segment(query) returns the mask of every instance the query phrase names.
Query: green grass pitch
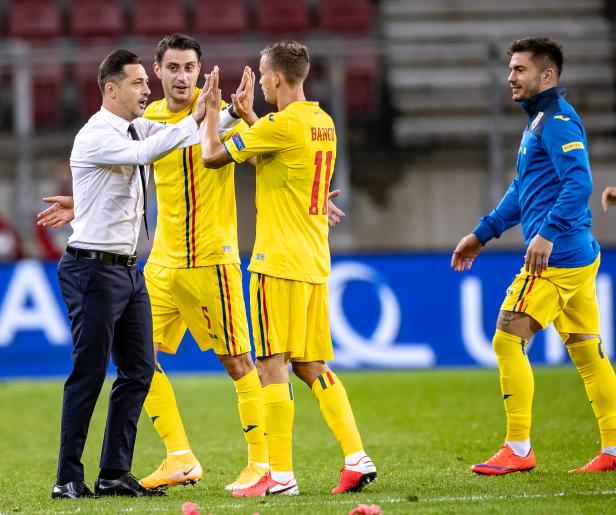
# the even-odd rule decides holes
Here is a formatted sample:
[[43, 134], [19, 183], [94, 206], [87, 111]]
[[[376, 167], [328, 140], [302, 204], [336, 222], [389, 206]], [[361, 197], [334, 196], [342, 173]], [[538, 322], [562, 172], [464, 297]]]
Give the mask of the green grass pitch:
[[[294, 466], [301, 492], [299, 497], [270, 497], [255, 499], [233, 499], [222, 489], [244, 466], [245, 449], [236, 409], [233, 385], [226, 376], [181, 376], [172, 378], [191, 443], [204, 468], [204, 480], [198, 485], [170, 489], [166, 498], [144, 499], [115, 498], [51, 501], [50, 492], [55, 478], [62, 388], [62, 381], [19, 381], [0, 383], [0, 513], [180, 513], [183, 501], [195, 501], [201, 513], [278, 514], [346, 514], [359, 503], [379, 504], [385, 513], [605, 513], [614, 509], [616, 473], [572, 475], [566, 470], [586, 463], [599, 449], [598, 430], [579, 376], [573, 368], [537, 369], [533, 441], [539, 465], [533, 472], [500, 477], [474, 476], [468, 466], [492, 455], [504, 438], [504, 417], [496, 370], [454, 370], [342, 373], [367, 450], [377, 465], [379, 478], [361, 493], [333, 496], [327, 492], [336, 484], [342, 460], [337, 445], [321, 417], [316, 403], [306, 386], [295, 383], [296, 405], [294, 444]], [[165, 450], [145, 414], [140, 421], [133, 472], [142, 477], [159, 465]], [[107, 384], [95, 412], [84, 457], [87, 481], [92, 484], [96, 476], [105, 412]]]

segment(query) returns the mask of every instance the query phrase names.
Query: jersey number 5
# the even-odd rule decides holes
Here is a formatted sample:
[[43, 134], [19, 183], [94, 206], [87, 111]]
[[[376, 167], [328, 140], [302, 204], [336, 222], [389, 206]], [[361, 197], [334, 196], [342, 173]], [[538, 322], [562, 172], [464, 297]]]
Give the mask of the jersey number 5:
[[[315, 159], [314, 163], [315, 167], [315, 172], [312, 189], [311, 198], [311, 202], [309, 210], [309, 215], [319, 215], [319, 207], [318, 203], [319, 199], [319, 193], [321, 181], [321, 175], [323, 156], [322, 150], [315, 153]], [[326, 169], [325, 178], [323, 186], [323, 198], [321, 214], [326, 215], [328, 211], [328, 202], [329, 184], [331, 171], [332, 157], [332, 151], [328, 151], [325, 156], [325, 161]]]

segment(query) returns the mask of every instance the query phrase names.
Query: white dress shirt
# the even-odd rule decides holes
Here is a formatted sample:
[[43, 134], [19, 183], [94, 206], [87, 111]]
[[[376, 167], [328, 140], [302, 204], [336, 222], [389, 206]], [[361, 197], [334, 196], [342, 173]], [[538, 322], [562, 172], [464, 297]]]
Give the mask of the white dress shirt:
[[141, 141], [133, 141], [128, 131], [129, 122], [102, 107], [100, 111], [93, 115], [76, 136], [70, 158], [73, 181], [74, 213], [75, 217], [71, 224], [74, 232], [69, 239], [69, 245], [78, 248], [111, 252], [130, 255], [135, 253], [143, 215], [143, 194], [138, 165], [146, 165], [146, 182], [149, 175], [149, 164], [161, 158], [176, 147], [199, 143], [198, 125], [190, 115], [177, 124], [161, 124], [139, 117], [132, 122]]

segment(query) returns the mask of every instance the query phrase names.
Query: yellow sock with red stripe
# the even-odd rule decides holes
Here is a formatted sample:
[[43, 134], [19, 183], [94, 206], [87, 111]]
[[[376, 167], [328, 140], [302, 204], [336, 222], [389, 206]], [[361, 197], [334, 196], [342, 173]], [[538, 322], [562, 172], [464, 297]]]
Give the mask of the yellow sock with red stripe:
[[585, 388], [593, 410], [597, 419], [601, 436], [602, 448], [616, 446], [616, 375], [612, 366], [603, 349], [600, 338], [594, 338], [587, 340], [566, 345], [570, 356], [577, 368], [584, 382]]
[[341, 446], [343, 452], [345, 457], [363, 450], [363, 445], [356, 424], [352, 410], [344, 387], [334, 372], [328, 371], [319, 376], [314, 382], [312, 386], [312, 391], [319, 402], [321, 411], [324, 418], [330, 429]]
[[271, 472], [289, 472], [293, 471], [292, 462], [292, 435], [294, 416], [294, 403], [291, 382], [281, 384], [271, 384], [263, 388], [263, 400], [265, 416], [266, 437]]
[[534, 392], [534, 382], [532, 370], [526, 352], [526, 346], [529, 341], [497, 329], [493, 339], [493, 347], [496, 354], [500, 375], [500, 380], [507, 420], [507, 432], [506, 441], [521, 442], [530, 438], [532, 411], [532, 404]]
[[265, 439], [265, 415], [263, 401], [263, 392], [256, 368], [253, 368], [249, 373], [234, 382], [238, 398], [238, 409], [244, 434], [248, 447], [248, 461], [255, 463], [265, 464], [269, 462], [267, 446]]
[[144, 407], [148, 415], [152, 421], [155, 429], [164, 442], [168, 454], [180, 451], [189, 451], [190, 447], [177, 406], [175, 395], [171, 384], [159, 363], [157, 363], [150, 388], [144, 403]]

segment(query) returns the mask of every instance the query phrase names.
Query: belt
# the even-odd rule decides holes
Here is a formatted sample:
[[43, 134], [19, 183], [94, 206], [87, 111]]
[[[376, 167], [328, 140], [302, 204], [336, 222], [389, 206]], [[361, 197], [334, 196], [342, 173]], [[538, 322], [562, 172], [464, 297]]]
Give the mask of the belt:
[[67, 246], [66, 252], [77, 258], [81, 258], [100, 261], [112, 264], [115, 264], [127, 267], [131, 267], [137, 264], [137, 255], [123, 255], [105, 251], [81, 249], [69, 246]]

